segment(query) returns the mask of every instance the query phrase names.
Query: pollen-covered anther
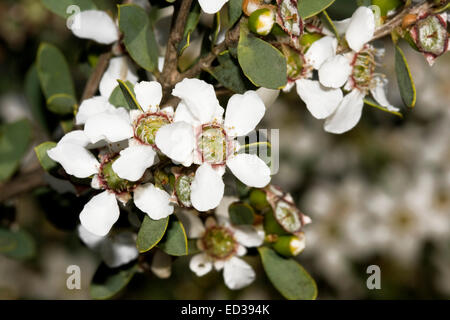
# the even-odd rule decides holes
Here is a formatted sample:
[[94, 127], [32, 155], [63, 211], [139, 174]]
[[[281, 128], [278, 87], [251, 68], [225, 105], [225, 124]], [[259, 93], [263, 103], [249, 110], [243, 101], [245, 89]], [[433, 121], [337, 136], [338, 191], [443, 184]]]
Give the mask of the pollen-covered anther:
[[199, 133], [197, 137], [197, 150], [202, 162], [206, 162], [213, 165], [221, 165], [225, 163], [228, 155], [228, 151], [231, 149], [229, 145], [231, 140], [228, 139], [226, 132], [221, 125], [211, 124], [206, 124], [201, 127], [201, 131]]
[[374, 73], [376, 66], [375, 55], [376, 57], [376, 49], [370, 46], [365, 46], [362, 50], [355, 54], [351, 63], [352, 68], [351, 79], [351, 85], [362, 92], [367, 92], [371, 89], [373, 85]]
[[162, 112], [153, 112], [151, 113], [145, 113], [140, 116], [134, 123], [134, 137], [141, 143], [155, 147], [155, 137], [158, 130], [164, 125], [171, 123], [169, 116]]
[[239, 244], [235, 238], [232, 231], [224, 226], [215, 225], [206, 229], [204, 234], [200, 241], [202, 249], [209, 256], [214, 259], [219, 260], [225, 260], [233, 256], [237, 251]]

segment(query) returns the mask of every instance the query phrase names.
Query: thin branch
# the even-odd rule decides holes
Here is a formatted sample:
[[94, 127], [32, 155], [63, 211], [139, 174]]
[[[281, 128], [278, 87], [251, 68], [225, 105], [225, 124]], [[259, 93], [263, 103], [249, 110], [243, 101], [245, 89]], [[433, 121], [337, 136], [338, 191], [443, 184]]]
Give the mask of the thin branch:
[[101, 79], [106, 69], [111, 58], [112, 54], [111, 52], [107, 52], [100, 55], [99, 60], [94, 70], [90, 76], [87, 82], [82, 95], [81, 101], [90, 98], [94, 95], [98, 88]]
[[13, 198], [19, 195], [27, 192], [41, 186], [45, 186], [47, 184], [44, 178], [44, 173], [43, 169], [39, 167], [29, 172], [20, 174], [17, 178], [0, 186], [0, 203], [8, 199]]

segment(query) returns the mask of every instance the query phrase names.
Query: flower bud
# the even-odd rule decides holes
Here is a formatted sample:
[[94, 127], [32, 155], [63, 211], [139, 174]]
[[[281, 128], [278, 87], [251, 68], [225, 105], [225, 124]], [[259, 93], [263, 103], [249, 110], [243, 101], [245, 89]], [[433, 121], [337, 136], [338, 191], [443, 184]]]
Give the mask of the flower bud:
[[291, 257], [296, 256], [301, 253], [304, 249], [306, 243], [304, 234], [303, 232], [296, 236], [291, 235], [289, 236], [282, 236], [278, 237], [277, 241], [273, 245], [273, 247], [278, 253], [287, 257]]
[[262, 210], [269, 207], [270, 206], [267, 200], [266, 193], [263, 191], [259, 189], [253, 189], [251, 192], [249, 197], [250, 205], [256, 209], [261, 211]]
[[275, 20], [275, 13], [271, 10], [266, 8], [262, 8], [255, 11], [250, 15], [249, 22], [249, 29], [253, 32], [259, 35], [265, 36], [269, 34], [273, 27]]

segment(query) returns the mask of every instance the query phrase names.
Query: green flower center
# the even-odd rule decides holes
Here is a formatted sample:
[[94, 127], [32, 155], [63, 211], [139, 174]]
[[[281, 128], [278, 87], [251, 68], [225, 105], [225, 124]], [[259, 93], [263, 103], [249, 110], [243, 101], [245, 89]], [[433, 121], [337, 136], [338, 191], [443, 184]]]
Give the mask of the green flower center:
[[203, 127], [201, 134], [198, 139], [197, 146], [202, 156], [203, 161], [212, 164], [222, 164], [226, 160], [227, 150], [227, 138], [223, 128], [218, 126], [210, 125]]
[[353, 66], [352, 74], [351, 76], [355, 87], [364, 92], [366, 92], [370, 89], [376, 65], [373, 50], [369, 49], [364, 49], [355, 55], [352, 66]]
[[101, 164], [100, 170], [99, 177], [101, 181], [104, 188], [112, 191], [117, 194], [125, 192], [129, 192], [133, 190], [136, 186], [136, 182], [132, 182], [121, 178], [116, 174], [112, 168], [112, 165], [118, 157], [117, 155], [111, 159], [107, 159]]
[[190, 194], [191, 196], [191, 184], [193, 180], [193, 176], [183, 175], [179, 177], [178, 177], [175, 184], [175, 189], [178, 200], [186, 207], [190, 207], [191, 205]]
[[230, 230], [224, 227], [215, 226], [206, 230], [205, 234], [202, 239], [203, 244], [205, 252], [210, 256], [217, 259], [225, 259], [229, 257], [235, 253], [238, 244]]
[[137, 121], [135, 125], [135, 137], [140, 141], [145, 144], [153, 146], [155, 145], [155, 137], [157, 132], [162, 126], [170, 123], [170, 120], [166, 116], [159, 114], [145, 114], [140, 117]]
[[446, 51], [447, 43], [447, 32], [439, 17], [434, 15], [430, 15], [430, 16], [418, 21], [416, 25], [417, 39], [417, 44], [422, 51], [433, 54], [437, 56], [441, 54]]
[[277, 204], [275, 210], [275, 217], [279, 224], [288, 232], [293, 233], [298, 232], [302, 225], [298, 212], [290, 205], [284, 201], [280, 200]]

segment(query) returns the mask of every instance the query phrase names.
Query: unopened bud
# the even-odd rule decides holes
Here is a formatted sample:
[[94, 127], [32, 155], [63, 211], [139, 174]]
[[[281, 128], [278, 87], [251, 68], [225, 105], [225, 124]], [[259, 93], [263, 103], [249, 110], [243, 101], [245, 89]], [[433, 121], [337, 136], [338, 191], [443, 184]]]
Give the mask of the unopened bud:
[[273, 27], [275, 20], [275, 13], [271, 10], [266, 8], [262, 8], [255, 11], [250, 15], [249, 22], [249, 29], [253, 32], [259, 35], [265, 36], [269, 34]]
[[289, 257], [296, 256], [301, 253], [304, 249], [306, 243], [304, 233], [301, 233], [297, 236], [282, 236], [278, 237], [277, 241], [273, 244], [273, 248], [279, 253], [285, 256]]

